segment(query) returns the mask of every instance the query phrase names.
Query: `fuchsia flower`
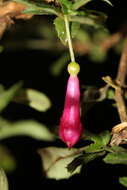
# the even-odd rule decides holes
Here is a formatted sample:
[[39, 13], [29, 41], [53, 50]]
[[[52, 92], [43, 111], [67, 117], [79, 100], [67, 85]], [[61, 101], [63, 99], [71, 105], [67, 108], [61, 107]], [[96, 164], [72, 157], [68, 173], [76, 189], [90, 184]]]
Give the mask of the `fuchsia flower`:
[[59, 135], [62, 140], [66, 143], [69, 148], [71, 148], [79, 139], [81, 135], [82, 131], [82, 126], [80, 118], [80, 95], [79, 80], [77, 76], [78, 75], [74, 76], [70, 75], [68, 80], [67, 87], [66, 95], [65, 100], [64, 109], [60, 122]]

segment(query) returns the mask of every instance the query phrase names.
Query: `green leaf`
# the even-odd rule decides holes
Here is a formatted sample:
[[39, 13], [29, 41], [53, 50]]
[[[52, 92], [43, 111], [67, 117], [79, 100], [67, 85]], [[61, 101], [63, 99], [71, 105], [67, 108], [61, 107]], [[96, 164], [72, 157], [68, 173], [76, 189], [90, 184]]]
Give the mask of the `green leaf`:
[[102, 140], [101, 141], [102, 145], [105, 146], [110, 142], [111, 136], [109, 131], [103, 131], [105, 132], [101, 133], [101, 135], [100, 135]]
[[76, 14], [70, 15], [69, 19], [71, 20], [69, 21], [77, 22], [81, 24], [88, 25], [94, 27], [94, 29], [98, 30], [97, 29], [99, 30], [97, 31], [105, 31], [105, 29], [103, 25], [107, 18], [107, 15], [105, 13], [98, 11], [88, 10], [86, 9], [82, 11], [77, 11], [77, 12], [75, 11]]
[[110, 2], [112, 1], [106, 0], [101, 0], [107, 3], [112, 6], [114, 5]]
[[15, 97], [22, 85], [22, 82], [18, 82], [20, 83], [17, 83], [11, 87], [7, 90], [3, 91], [4, 92], [0, 94], [0, 112], [4, 110], [3, 109], [7, 108], [6, 107], [14, 97], [14, 95]]
[[50, 141], [54, 140], [54, 136], [53, 135], [44, 125], [33, 120], [28, 120], [24, 121], [20, 121], [12, 123], [10, 122], [5, 121], [5, 122], [6, 123], [2, 122], [4, 124], [0, 124], [0, 140], [3, 139], [19, 135], [24, 135], [29, 136], [38, 140]]
[[102, 22], [98, 22], [98, 20], [88, 17], [82, 16], [77, 16], [79, 15], [75, 16], [74, 14], [74, 16], [70, 16], [70, 19], [69, 20], [73, 22], [78, 22], [78, 23], [90, 26], [94, 27], [96, 29], [101, 27], [102, 26]]
[[[108, 16], [104, 13], [100, 11], [91, 10], [85, 9], [82, 11], [82, 10], [77, 12], [77, 15], [80, 16], [84, 16], [84, 19], [88, 18], [94, 20], [94, 23], [96, 20], [96, 23], [104, 23], [106, 21], [107, 17]], [[97, 34], [98, 33], [102, 32], [106, 32], [107, 34], [107, 29], [106, 29], [102, 27], [98, 30]], [[96, 34], [96, 32], [94, 33]]]
[[0, 168], [2, 168], [6, 171], [9, 172], [13, 171], [16, 167], [16, 161], [15, 160], [9, 151], [5, 146], [1, 146], [0, 144]]
[[127, 177], [120, 177], [119, 180], [119, 184], [120, 182], [123, 186], [127, 187]]
[[103, 156], [105, 153], [105, 151], [101, 151], [103, 152], [90, 153], [86, 153], [75, 158], [72, 162], [68, 164], [67, 168], [70, 173], [73, 173], [77, 168], [78, 167], [82, 165], [86, 164], [91, 161], [92, 161], [98, 157]]
[[94, 143], [91, 144], [85, 148], [85, 152], [96, 152], [103, 151], [106, 145], [109, 143], [111, 136], [109, 132], [110, 131], [104, 131], [102, 134], [98, 135], [92, 135], [88, 137], [88, 139], [93, 141]]
[[[80, 7], [84, 6], [88, 3], [92, 1], [93, 0], [76, 0], [74, 4], [73, 5], [72, 9], [75, 10], [79, 9]], [[110, 5], [113, 6], [111, 2], [108, 0], [101, 0], [106, 2]]]
[[27, 8], [23, 11], [24, 14], [28, 14], [41, 15], [51, 15], [53, 14], [49, 12], [42, 10], [44, 11], [31, 7]]
[[126, 152], [127, 150], [124, 148], [120, 146], [111, 146], [110, 149], [111, 151], [121, 153], [122, 152]]
[[105, 163], [114, 164], [127, 164], [127, 152], [123, 152], [119, 153], [120, 152], [116, 152], [114, 153], [108, 153], [104, 159], [103, 159]]
[[26, 90], [22, 90], [15, 98], [14, 101], [18, 103], [22, 103], [29, 106], [38, 111], [43, 112], [47, 111], [51, 106], [51, 102], [47, 96], [43, 93], [33, 89], [24, 89]]
[[67, 41], [67, 37], [66, 32], [65, 24], [64, 20], [58, 17], [54, 20], [54, 22], [56, 31], [57, 31], [58, 36], [63, 44], [66, 45]]
[[63, 179], [68, 178], [75, 174], [80, 172], [80, 168], [79, 166], [72, 175], [70, 172], [69, 173], [66, 167], [78, 154], [80, 154], [78, 150], [73, 148], [70, 150], [67, 148], [47, 147], [49, 148], [44, 148], [39, 150], [39, 153], [42, 159], [43, 167], [45, 173], [48, 178], [53, 178], [59, 180], [59, 179]]
[[78, 0], [73, 4], [72, 9], [75, 10], [76, 10], [83, 6], [84, 6], [89, 2], [92, 0]]
[[59, 15], [59, 8], [56, 8], [56, 7], [52, 5], [48, 5], [44, 3], [40, 2], [42, 3], [36, 1], [20, 0], [14, 0], [17, 2], [25, 4], [27, 6], [25, 10], [24, 9], [23, 13], [27, 13], [40, 14], [38, 15], [43, 14], [41, 15], [46, 14], [52, 14]]
[[68, 14], [71, 13], [72, 7], [72, 2], [69, 0], [59, 0], [62, 8], [62, 10], [64, 14]]
[[80, 23], [74, 22], [72, 22], [71, 27], [71, 37], [74, 38], [76, 37], [79, 31], [80, 27]]
[[101, 143], [97, 142], [98, 143], [92, 143], [88, 146], [85, 148], [85, 152], [90, 153], [94, 152], [98, 152], [103, 151], [103, 147]]
[[69, 0], [59, 0], [61, 4], [65, 6], [69, 9], [73, 8], [72, 7], [72, 2]]
[[73, 173], [77, 168], [78, 167], [84, 164], [84, 155], [81, 155], [72, 160], [72, 162], [70, 162], [67, 166], [67, 168], [68, 172]]
[[0, 168], [0, 190], [8, 190], [9, 189], [8, 184], [7, 178], [5, 173], [3, 169]]

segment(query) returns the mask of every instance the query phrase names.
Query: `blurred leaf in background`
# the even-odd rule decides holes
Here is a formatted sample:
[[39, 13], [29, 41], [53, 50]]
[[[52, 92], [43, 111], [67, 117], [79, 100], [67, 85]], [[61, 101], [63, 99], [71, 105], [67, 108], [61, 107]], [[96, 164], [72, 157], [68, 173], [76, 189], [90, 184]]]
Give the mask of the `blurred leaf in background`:
[[120, 177], [119, 180], [120, 183], [127, 188], [127, 177]]
[[8, 149], [4, 146], [0, 145], [0, 168], [2, 168], [6, 171], [9, 172], [13, 171], [16, 167], [16, 161]]
[[80, 23], [74, 22], [72, 22], [71, 27], [70, 31], [71, 29], [71, 37], [74, 38], [76, 37], [80, 29]]
[[20, 83], [17, 83], [11, 87], [7, 90], [4, 90], [4, 87], [3, 90], [1, 85], [1, 90], [2, 92], [0, 94], [0, 112], [4, 110], [2, 109], [5, 109], [7, 105], [11, 102], [15, 95], [18, 93], [19, 89], [21, 89], [22, 85], [22, 82], [18, 82]]
[[7, 178], [5, 173], [3, 169], [1, 167], [0, 170], [0, 190], [9, 190]]
[[43, 112], [47, 111], [51, 106], [51, 102], [49, 98], [43, 93], [33, 89], [24, 89], [20, 91], [19, 91], [18, 95], [14, 97], [14, 101], [17, 103], [21, 103], [29, 106], [34, 109], [38, 111]]
[[52, 75], [57, 77], [60, 76], [60, 75], [62, 72], [64, 68], [68, 63], [70, 61], [70, 57], [69, 53], [63, 53], [62, 56], [61, 56], [54, 62], [52, 64], [50, 68], [50, 71]]
[[0, 52], [1, 54], [4, 48], [3, 47], [3, 46], [0, 45]]
[[42, 159], [43, 166], [45, 173], [45, 175], [49, 178], [53, 178], [59, 180], [59, 179], [63, 179], [68, 178], [75, 174], [80, 172], [80, 167], [77, 168], [73, 174], [72, 174], [67, 170], [67, 166], [76, 156], [80, 154], [80, 150], [79, 152], [78, 149], [73, 148], [70, 150], [67, 148], [47, 147], [49, 148], [45, 148], [41, 149], [38, 151]]
[[24, 135], [31, 137], [38, 140], [51, 141], [55, 140], [54, 139], [54, 137], [52, 133], [48, 130], [46, 126], [38, 122], [33, 120], [29, 120], [13, 122], [14, 123], [1, 119], [0, 122], [0, 140], [3, 139], [15, 136]]

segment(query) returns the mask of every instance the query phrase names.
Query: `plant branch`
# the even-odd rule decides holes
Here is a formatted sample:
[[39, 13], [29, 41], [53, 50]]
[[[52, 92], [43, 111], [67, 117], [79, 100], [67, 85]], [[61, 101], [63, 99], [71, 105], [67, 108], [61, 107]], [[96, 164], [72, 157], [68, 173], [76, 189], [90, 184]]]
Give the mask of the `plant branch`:
[[124, 96], [124, 91], [122, 87], [126, 86], [125, 85], [125, 81], [127, 72], [127, 40], [125, 40], [125, 44], [121, 57], [119, 65], [117, 74], [116, 81], [118, 85], [118, 87], [116, 89], [115, 93], [115, 97], [117, 105], [117, 107], [119, 114], [121, 122], [123, 122], [127, 121], [127, 112], [125, 104], [123, 94]]
[[69, 23], [67, 15], [64, 15], [64, 18], [66, 30], [68, 43], [69, 49], [71, 60], [71, 62], [75, 62], [75, 58], [72, 44], [71, 36], [69, 27]]
[[125, 83], [125, 80], [127, 72], [127, 38], [125, 41], [125, 45], [123, 51], [120, 61], [120, 63], [118, 69], [117, 78], [116, 79], [118, 83], [119, 81], [120, 85], [123, 85], [124, 87]]

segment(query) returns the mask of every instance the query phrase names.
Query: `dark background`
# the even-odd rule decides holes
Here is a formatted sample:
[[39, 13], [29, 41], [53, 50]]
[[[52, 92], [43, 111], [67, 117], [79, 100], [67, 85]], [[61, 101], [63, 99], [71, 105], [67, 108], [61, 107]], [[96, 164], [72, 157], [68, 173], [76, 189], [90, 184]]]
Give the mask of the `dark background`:
[[[2, 114], [2, 116], [10, 120], [15, 121], [21, 119], [35, 119], [46, 124], [49, 128], [51, 127], [55, 128], [59, 123], [59, 119], [62, 113], [65, 91], [66, 83], [68, 75], [65, 68], [59, 77], [53, 77], [49, 71], [52, 62], [58, 57], [57, 53], [45, 51], [29, 50], [13, 51], [8, 51], [5, 49], [1, 55], [0, 53], [1, 67], [1, 75], [0, 83], [8, 87], [15, 83], [21, 79], [24, 81], [24, 87], [33, 88], [41, 91], [47, 94], [51, 100], [53, 104], [52, 108], [45, 113], [39, 113], [36, 111], [22, 105], [11, 103]], [[10, 190], [29, 190], [27, 189], [36, 190], [34, 189], [40, 190], [46, 188], [71, 188], [74, 186], [78, 188], [90, 189], [95, 188], [99, 189], [108, 188], [119, 190], [124, 190], [125, 188], [118, 183], [118, 177], [121, 176], [127, 175], [127, 171], [125, 166], [117, 165], [110, 165], [102, 163], [102, 158], [97, 159], [84, 166], [80, 175], [73, 176], [68, 180], [61, 180], [59, 181], [46, 179], [42, 174], [41, 159], [37, 153], [37, 149], [48, 146], [61, 146], [65, 147], [63, 143], [59, 140], [53, 143], [46, 143], [41, 141], [37, 141], [28, 137], [14, 137], [2, 141], [2, 144], [7, 146], [15, 157], [17, 162], [17, 169], [12, 173], [8, 174], [8, 178], [10, 187]], [[96, 64], [90, 61], [87, 56], [83, 57], [78, 57], [77, 60], [80, 63], [81, 69], [79, 76], [81, 83], [81, 90], [83, 93], [82, 85], [93, 85], [100, 87], [104, 85], [104, 83], [101, 78], [103, 76], [109, 75], [113, 78], [115, 78], [120, 57], [121, 56], [115, 54], [112, 49], [108, 52], [108, 57], [104, 63], [100, 64]], [[116, 109], [112, 107], [109, 101], [105, 101], [96, 105], [88, 112], [83, 120], [84, 127], [90, 131], [95, 133], [99, 133], [107, 129], [111, 130], [112, 126], [119, 122], [119, 118]], [[106, 6], [98, 1], [96, 8], [93, 2], [90, 6], [94, 8], [103, 10], [108, 13], [109, 17], [106, 23], [111, 33], [113, 33], [119, 30], [123, 24], [126, 24], [127, 20], [127, 16], [126, 7], [123, 0], [122, 3], [114, 0], [114, 7]], [[7, 34], [3, 37], [6, 38]], [[28, 79], [22, 79], [27, 77]]]

